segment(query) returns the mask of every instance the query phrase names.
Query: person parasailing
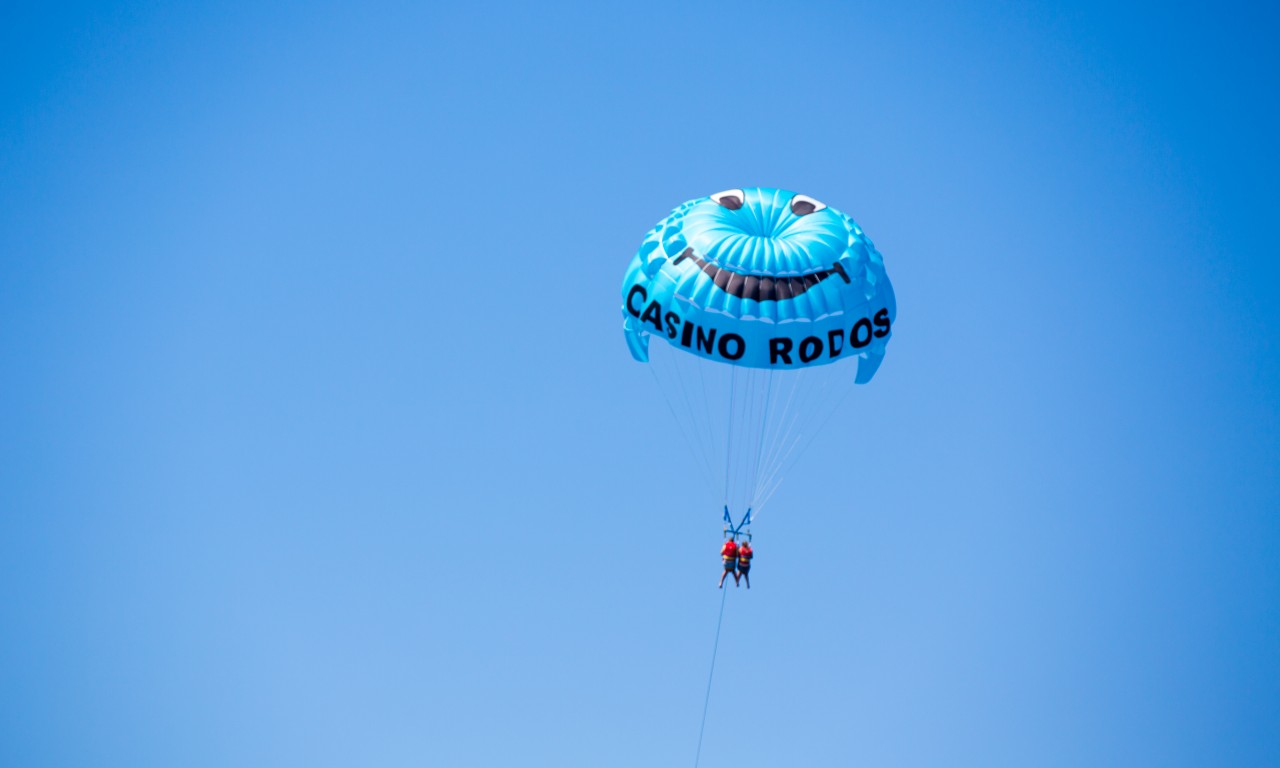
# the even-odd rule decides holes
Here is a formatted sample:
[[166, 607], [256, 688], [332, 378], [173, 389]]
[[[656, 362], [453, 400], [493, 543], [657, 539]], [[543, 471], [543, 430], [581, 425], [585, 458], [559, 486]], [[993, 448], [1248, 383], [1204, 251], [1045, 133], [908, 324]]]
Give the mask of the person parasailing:
[[754, 553], [749, 541], [745, 541], [738, 547], [737, 562], [737, 573], [735, 573], [735, 584], [740, 578], [746, 580], [747, 588], [750, 589], [749, 573], [752, 559]]
[[719, 588], [722, 588], [726, 577], [731, 574], [735, 576], [735, 583], [737, 583], [738, 576], [736, 571], [739, 553], [739, 549], [734, 539], [730, 538], [723, 545], [720, 553], [723, 561], [723, 572], [720, 578], [719, 584]]

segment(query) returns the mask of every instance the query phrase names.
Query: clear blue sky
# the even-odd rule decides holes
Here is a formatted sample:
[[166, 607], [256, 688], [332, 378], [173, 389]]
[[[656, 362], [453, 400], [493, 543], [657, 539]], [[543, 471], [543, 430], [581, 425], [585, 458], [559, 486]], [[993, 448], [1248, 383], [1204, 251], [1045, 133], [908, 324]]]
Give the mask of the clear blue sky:
[[1259, 766], [1280, 764], [1280, 298], [1277, 16], [1259, 4], [850, 4], [819, 3], [445, 4], [37, 4], [0, 14], [0, 764], [18, 766], [647, 766], [692, 764], [716, 617], [719, 515], [688, 468], [669, 413], [621, 338], [618, 285], [644, 232], [678, 202], [730, 187], [763, 185], [802, 191], [854, 215], [884, 254], [900, 305], [888, 357], [875, 381], [847, 401], [758, 525], [754, 590], [729, 594], [703, 766]]

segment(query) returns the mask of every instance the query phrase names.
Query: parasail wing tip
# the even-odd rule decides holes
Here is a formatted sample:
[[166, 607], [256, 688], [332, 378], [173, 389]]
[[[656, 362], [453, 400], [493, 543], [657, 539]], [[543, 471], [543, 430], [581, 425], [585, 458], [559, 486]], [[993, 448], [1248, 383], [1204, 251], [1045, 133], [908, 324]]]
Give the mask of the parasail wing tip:
[[632, 318], [628, 317], [624, 319], [624, 333], [629, 350], [632, 356], [636, 361], [644, 363], [649, 362], [649, 334], [638, 329]]
[[870, 352], [859, 357], [858, 366], [855, 382], [857, 384], [865, 384], [871, 381], [871, 380], [883, 361], [884, 357], [884, 352]]

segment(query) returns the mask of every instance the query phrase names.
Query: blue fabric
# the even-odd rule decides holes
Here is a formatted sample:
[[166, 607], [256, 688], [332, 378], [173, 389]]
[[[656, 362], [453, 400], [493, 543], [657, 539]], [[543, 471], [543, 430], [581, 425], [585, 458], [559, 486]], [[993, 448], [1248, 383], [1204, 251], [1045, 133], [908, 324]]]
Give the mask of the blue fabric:
[[857, 224], [846, 215], [795, 193], [767, 188], [749, 188], [692, 200], [679, 206], [648, 233], [628, 267], [622, 287], [624, 334], [634, 358], [647, 363], [649, 338], [656, 335], [680, 351], [728, 364], [757, 368], [792, 369], [858, 358], [857, 383], [869, 381], [882, 360], [896, 314], [896, 300], [881, 257]]

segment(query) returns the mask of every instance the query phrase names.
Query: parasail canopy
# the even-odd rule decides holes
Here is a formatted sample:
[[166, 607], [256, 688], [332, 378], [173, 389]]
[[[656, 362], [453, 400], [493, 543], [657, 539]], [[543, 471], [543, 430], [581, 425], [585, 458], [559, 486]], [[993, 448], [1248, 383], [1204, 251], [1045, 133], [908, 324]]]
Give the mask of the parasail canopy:
[[778, 370], [824, 365], [853, 358], [858, 360], [857, 382], [869, 381], [882, 360], [896, 313], [894, 294], [879, 253], [852, 218], [807, 196], [769, 188], [733, 189], [682, 204], [648, 233], [627, 271], [622, 290], [625, 334], [634, 358], [648, 362], [649, 337], [656, 336], [681, 351], [730, 365]]

